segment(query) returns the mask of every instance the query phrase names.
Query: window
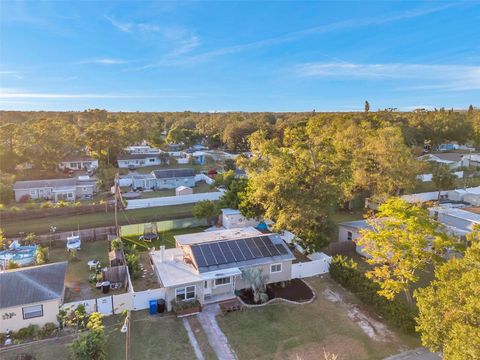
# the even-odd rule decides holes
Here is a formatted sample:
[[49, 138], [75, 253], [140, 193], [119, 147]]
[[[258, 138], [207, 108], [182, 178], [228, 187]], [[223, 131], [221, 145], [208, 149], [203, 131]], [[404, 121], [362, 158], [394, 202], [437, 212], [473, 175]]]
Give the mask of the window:
[[221, 286], [230, 284], [231, 280], [231, 278], [229, 277], [225, 277], [223, 278], [219, 278], [215, 279], [215, 286]]
[[353, 236], [352, 232], [348, 231], [347, 234], [347, 239], [348, 241], [352, 241], [353, 240]]
[[176, 300], [179, 301], [183, 301], [187, 300], [194, 299], [196, 294], [195, 289], [196, 291], [195, 286], [189, 286], [182, 288], [178, 288], [175, 290]]
[[270, 267], [270, 273], [275, 273], [282, 272], [282, 264], [280, 263], [276, 264], [272, 264]]
[[23, 319], [28, 319], [38, 317], [42, 317], [43, 315], [43, 305], [34, 305], [36, 306], [31, 306], [22, 308], [23, 315]]
[[29, 192], [31, 196], [35, 196], [36, 194], [36, 190], [30, 190]]
[[155, 162], [155, 158], [149, 158], [149, 162], [153, 162], [151, 163]]

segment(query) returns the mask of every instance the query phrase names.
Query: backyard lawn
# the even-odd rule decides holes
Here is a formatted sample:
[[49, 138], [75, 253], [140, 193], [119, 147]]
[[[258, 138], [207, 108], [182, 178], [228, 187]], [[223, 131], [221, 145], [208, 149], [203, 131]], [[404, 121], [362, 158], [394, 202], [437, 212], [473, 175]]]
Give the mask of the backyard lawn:
[[139, 239], [139, 235], [131, 235], [122, 237], [122, 239], [126, 240], [138, 245], [138, 249], [141, 251], [147, 250], [149, 248], [154, 247], [158, 250], [162, 244], [167, 248], [175, 248], [175, 241], [174, 236], [177, 235], [195, 233], [199, 232], [203, 232], [207, 227], [190, 227], [192, 228], [187, 228], [171, 230], [162, 232], [158, 234], [159, 236], [158, 240], [147, 242]]
[[[180, 319], [172, 316], [149, 316], [147, 311], [132, 312], [133, 321], [131, 325], [130, 342], [130, 360], [155, 359], [194, 359], [195, 355], [190, 345], [186, 331]], [[27, 345], [18, 350], [0, 353], [0, 358], [6, 360], [14, 360], [19, 354], [29, 354], [34, 356], [36, 360], [69, 359], [67, 346], [72, 341], [71, 337], [57, 339], [46, 343]], [[104, 317], [105, 331], [108, 337], [106, 351], [108, 360], [125, 359], [125, 334], [119, 332], [124, 320], [122, 316]]]
[[108, 242], [106, 241], [83, 242], [81, 250], [77, 252], [76, 259], [72, 259], [67, 252], [65, 247], [53, 248], [49, 249], [49, 262], [56, 262], [68, 260], [68, 264], [65, 282], [66, 287], [65, 302], [94, 298], [104, 296], [96, 287], [88, 282], [89, 275], [95, 273], [89, 270], [87, 262], [93, 259], [100, 261], [102, 266], [108, 266]]
[[[47, 219], [36, 219], [0, 221], [0, 226], [8, 237], [18, 236], [19, 232], [29, 233], [44, 234], [48, 233], [50, 226], [55, 225], [57, 232], [66, 231], [74, 231], [78, 228], [82, 229], [109, 226], [114, 226], [114, 212], [101, 212], [97, 213], [71, 216], [61, 216], [51, 217]], [[179, 205], [158, 207], [121, 211], [118, 216], [120, 225], [140, 223], [173, 219], [192, 216], [192, 209], [194, 204]]]
[[[174, 196], [175, 196], [175, 189], [163, 189], [165, 190], [146, 191], [142, 192], [142, 196], [141, 197], [142, 199], [159, 197]], [[196, 183], [198, 184], [194, 187], [193, 188], [193, 193], [202, 193], [218, 191], [218, 190], [210, 185], [203, 181]]]
[[[338, 358], [344, 360], [381, 359], [391, 354], [410, 348], [420, 345], [415, 338], [399, 334], [383, 326], [374, 315], [370, 315], [353, 295], [344, 290], [327, 277], [308, 279], [309, 284], [316, 290], [317, 298], [313, 303], [305, 305], [273, 304], [260, 308], [231, 313], [217, 318], [220, 326], [226, 335], [232, 347], [240, 359], [319, 359], [325, 351], [339, 355]], [[344, 300], [333, 302], [329, 294], [340, 295]]]

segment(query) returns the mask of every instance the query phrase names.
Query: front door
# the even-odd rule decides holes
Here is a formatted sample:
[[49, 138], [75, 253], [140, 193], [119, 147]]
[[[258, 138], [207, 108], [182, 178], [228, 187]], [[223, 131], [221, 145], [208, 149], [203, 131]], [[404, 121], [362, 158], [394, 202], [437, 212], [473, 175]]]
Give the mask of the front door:
[[204, 295], [210, 295], [212, 291], [211, 286], [211, 280], [207, 280], [205, 281], [204, 282]]

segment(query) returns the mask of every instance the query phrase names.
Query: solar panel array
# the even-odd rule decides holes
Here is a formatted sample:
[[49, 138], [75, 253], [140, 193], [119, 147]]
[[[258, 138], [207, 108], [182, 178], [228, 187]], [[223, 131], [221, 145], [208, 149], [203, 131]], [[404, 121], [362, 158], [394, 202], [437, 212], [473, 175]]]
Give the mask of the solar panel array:
[[191, 247], [194, 256], [198, 267], [206, 267], [216, 265], [220, 265], [234, 262], [238, 262], [274, 256], [285, 255], [288, 253], [283, 244], [273, 244], [272, 240], [267, 235], [258, 237], [234, 240], [230, 240], [193, 245]]

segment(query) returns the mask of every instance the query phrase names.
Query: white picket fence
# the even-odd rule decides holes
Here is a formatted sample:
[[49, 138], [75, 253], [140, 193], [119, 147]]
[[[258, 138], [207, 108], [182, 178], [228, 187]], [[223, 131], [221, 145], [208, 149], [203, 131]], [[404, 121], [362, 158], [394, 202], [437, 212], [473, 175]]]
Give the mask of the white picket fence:
[[215, 201], [219, 200], [222, 195], [223, 197], [223, 191], [216, 192], [201, 193], [178, 196], [159, 197], [155, 198], [143, 199], [128, 200], [127, 210], [143, 208], [156, 207], [175, 205], [187, 204], [192, 203], [196, 203], [200, 201], [208, 200]]
[[109, 315], [118, 314], [125, 310], [134, 310], [132, 311], [147, 309], [149, 308], [149, 301], [152, 300], [165, 299], [165, 288], [159, 288], [157, 289], [153, 289], [137, 292], [130, 292], [119, 294], [111, 295], [99, 298], [66, 303], [60, 307], [66, 310], [70, 311], [74, 309], [80, 304], [84, 305], [87, 313], [99, 312], [105, 315]]

